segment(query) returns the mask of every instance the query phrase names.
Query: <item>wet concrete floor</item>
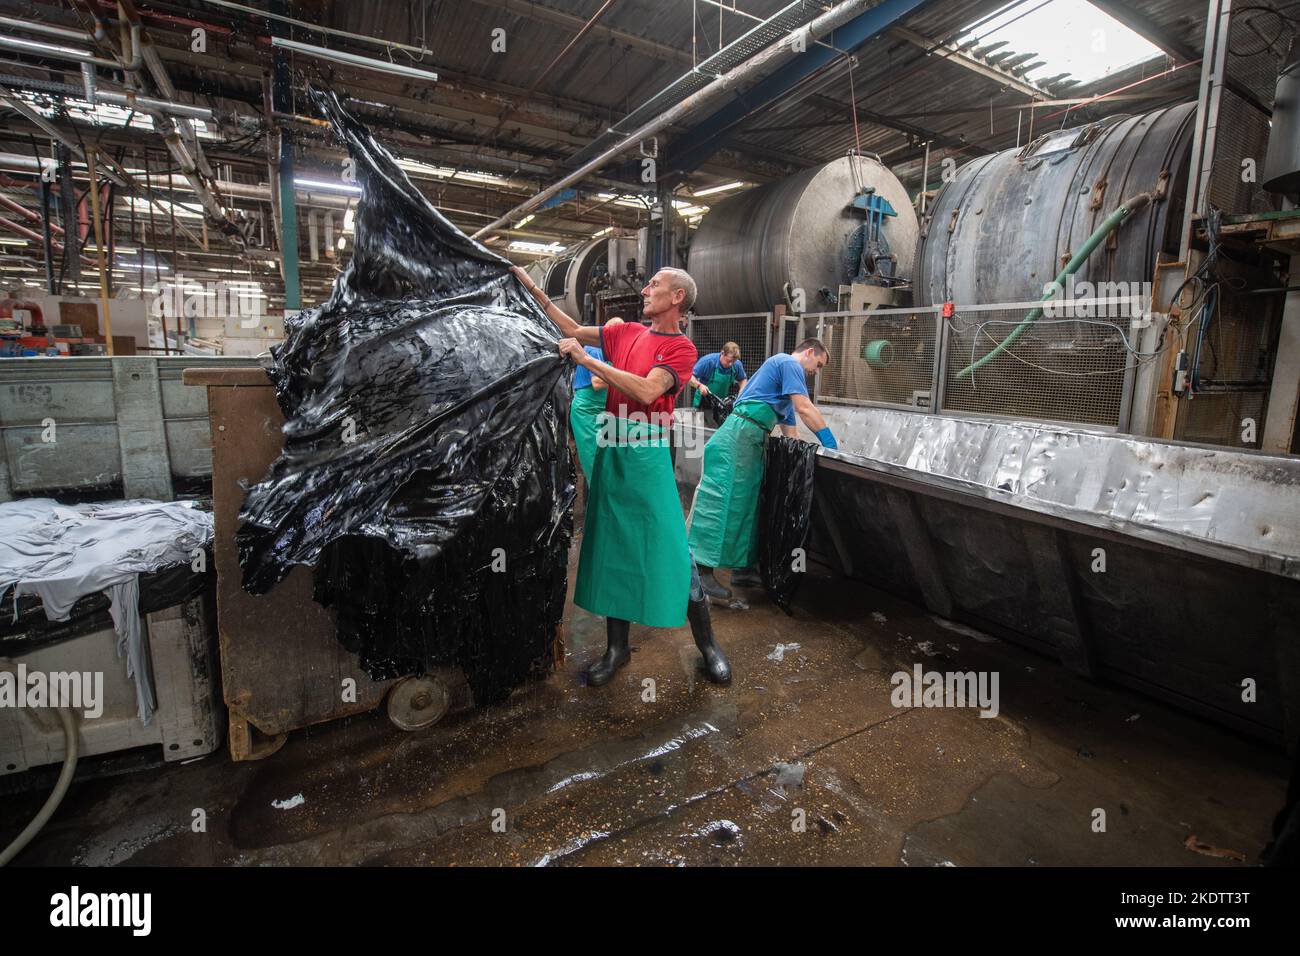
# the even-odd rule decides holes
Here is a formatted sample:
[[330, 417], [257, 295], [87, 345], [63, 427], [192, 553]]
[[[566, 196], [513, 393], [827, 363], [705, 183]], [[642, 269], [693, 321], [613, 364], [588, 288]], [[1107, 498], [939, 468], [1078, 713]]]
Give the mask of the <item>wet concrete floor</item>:
[[[756, 594], [749, 610], [714, 609], [715, 629], [736, 673], [730, 688], [706, 682], [688, 628], [660, 632], [633, 627], [633, 659], [609, 686], [586, 688], [582, 672], [604, 650], [604, 622], [571, 605], [566, 621], [569, 655], [561, 670], [496, 707], [450, 716], [428, 730], [409, 734], [391, 727], [382, 711], [294, 733], [281, 751], [263, 762], [232, 763], [223, 750], [202, 760], [76, 783], [51, 824], [17, 861], [21, 864], [847, 865], [1157, 865], [1230, 866], [1255, 863], [1283, 798], [1288, 765], [1283, 753], [1127, 691], [1088, 683], [1046, 658], [945, 622], [881, 592], [812, 569], [790, 618]], [[926, 670], [999, 672], [1000, 714], [985, 719], [972, 709], [893, 706], [890, 675], [920, 663]], [[8, 841], [38, 809], [45, 791], [0, 797], [0, 844]]]

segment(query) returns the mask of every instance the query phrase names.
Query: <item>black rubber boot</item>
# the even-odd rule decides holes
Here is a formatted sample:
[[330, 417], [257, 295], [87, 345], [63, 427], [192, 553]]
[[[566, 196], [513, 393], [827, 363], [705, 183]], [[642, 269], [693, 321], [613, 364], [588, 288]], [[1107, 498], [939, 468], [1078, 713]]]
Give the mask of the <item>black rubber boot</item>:
[[596, 687], [606, 684], [622, 666], [626, 664], [630, 658], [629, 641], [630, 621], [607, 617], [606, 622], [608, 647], [602, 658], [589, 668], [586, 675], [588, 685]]
[[731, 583], [734, 587], [753, 588], [763, 588], [760, 572], [755, 568], [750, 567], [733, 570], [731, 576]]
[[687, 614], [695, 642], [703, 657], [706, 673], [710, 681], [720, 684], [728, 684], [731, 679], [731, 668], [721, 648], [716, 642], [712, 631], [708, 599], [688, 602]]
[[732, 595], [731, 591], [714, 578], [713, 569], [705, 566], [698, 565], [700, 585], [706, 596], [720, 600], [728, 600]]

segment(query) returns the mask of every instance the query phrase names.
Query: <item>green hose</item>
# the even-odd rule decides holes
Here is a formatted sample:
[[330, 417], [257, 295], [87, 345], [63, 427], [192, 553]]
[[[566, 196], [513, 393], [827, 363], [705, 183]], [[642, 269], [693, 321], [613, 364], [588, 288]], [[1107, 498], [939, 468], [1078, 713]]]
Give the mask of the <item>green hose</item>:
[[[1141, 193], [1125, 201], [1098, 226], [1064, 267], [1040, 301], [1045, 302], [1051, 299], [1063, 288], [1066, 279], [1077, 272], [1106, 237], [1135, 212], [1149, 204], [1153, 198], [1151, 193]], [[957, 373], [954, 379], [959, 380], [970, 375], [993, 359], [997, 355], [1006, 350], [1020, 338], [1029, 327], [1043, 315], [1043, 307], [1040, 305], [1031, 310], [1003, 341], [982, 357]]]

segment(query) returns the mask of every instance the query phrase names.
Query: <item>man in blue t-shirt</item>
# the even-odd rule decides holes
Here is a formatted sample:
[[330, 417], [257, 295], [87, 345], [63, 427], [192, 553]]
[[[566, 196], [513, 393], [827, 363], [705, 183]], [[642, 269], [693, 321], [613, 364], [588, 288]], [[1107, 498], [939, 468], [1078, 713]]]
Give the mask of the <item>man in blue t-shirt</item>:
[[[693, 388], [692, 407], [700, 407], [702, 397], [713, 393], [719, 401], [726, 401], [734, 387], [738, 391], [744, 388], [747, 378], [743, 364], [740, 360], [740, 347], [734, 342], [727, 342], [721, 351], [704, 355], [695, 364], [689, 384]], [[722, 423], [709, 415], [714, 428]]]
[[756, 519], [765, 440], [777, 423], [787, 437], [797, 438], [796, 415], [817, 436], [823, 446], [834, 449], [838, 446], [826, 422], [809, 397], [806, 376], [822, 369], [828, 360], [828, 352], [820, 341], [812, 337], [801, 342], [791, 354], [777, 354], [765, 362], [743, 388], [733, 412], [705, 446], [702, 473], [690, 515], [688, 540], [697, 563], [703, 588], [709, 596], [725, 600], [731, 593], [712, 576], [714, 567], [734, 568], [730, 582], [739, 587], [760, 587], [756, 570], [757, 548]]

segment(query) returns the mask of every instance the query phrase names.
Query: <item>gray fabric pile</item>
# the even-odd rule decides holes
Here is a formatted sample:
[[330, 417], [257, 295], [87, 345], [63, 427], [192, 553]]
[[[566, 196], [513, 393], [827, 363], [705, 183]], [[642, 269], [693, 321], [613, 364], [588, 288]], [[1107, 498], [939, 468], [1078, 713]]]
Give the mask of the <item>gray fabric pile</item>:
[[0, 600], [13, 587], [16, 612], [18, 596], [29, 594], [39, 597], [49, 621], [65, 621], [77, 599], [100, 591], [110, 599], [119, 657], [127, 657], [127, 675], [135, 681], [139, 717], [147, 726], [156, 707], [151, 670], [139, 613], [139, 575], [183, 563], [192, 564], [197, 550], [205, 549], [213, 539], [213, 515], [195, 508], [195, 503], [139, 500], [63, 505], [51, 499], [37, 498], [0, 503]]

